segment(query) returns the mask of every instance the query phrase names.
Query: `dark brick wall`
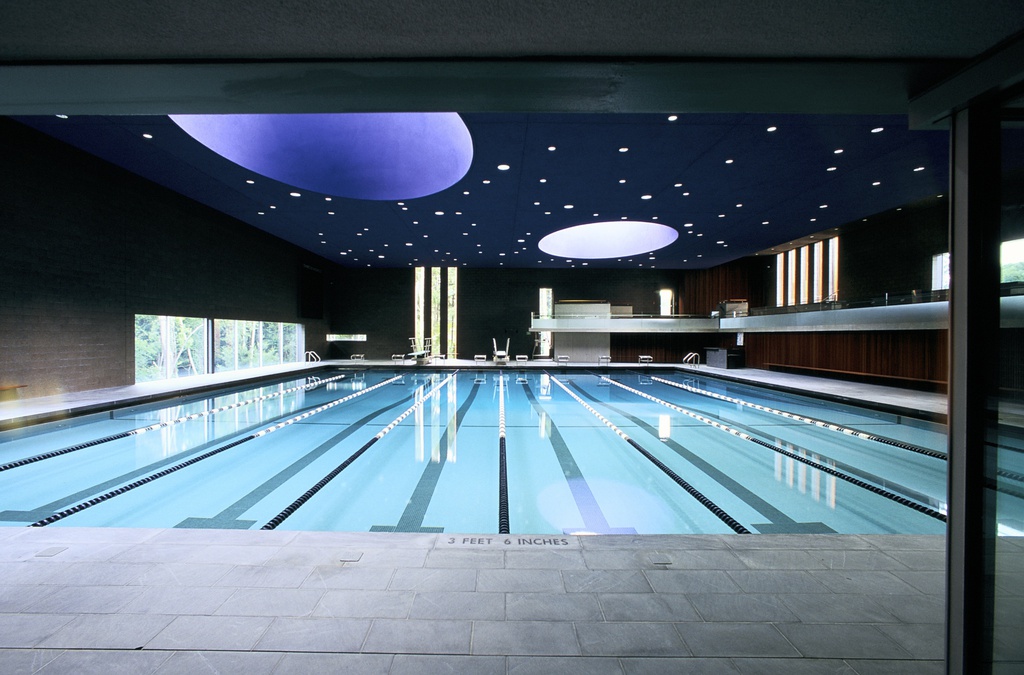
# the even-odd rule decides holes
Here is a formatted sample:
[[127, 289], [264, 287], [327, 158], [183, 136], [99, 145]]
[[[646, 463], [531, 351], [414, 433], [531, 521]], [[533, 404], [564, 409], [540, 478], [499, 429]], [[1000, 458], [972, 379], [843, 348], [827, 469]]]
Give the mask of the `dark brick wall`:
[[[298, 276], [303, 260], [325, 270], [333, 265], [259, 231], [10, 120], [0, 119], [0, 322], [0, 384], [28, 385], [23, 398], [129, 384], [134, 381], [134, 313], [298, 322]], [[325, 352], [326, 321], [304, 320], [308, 348]]]

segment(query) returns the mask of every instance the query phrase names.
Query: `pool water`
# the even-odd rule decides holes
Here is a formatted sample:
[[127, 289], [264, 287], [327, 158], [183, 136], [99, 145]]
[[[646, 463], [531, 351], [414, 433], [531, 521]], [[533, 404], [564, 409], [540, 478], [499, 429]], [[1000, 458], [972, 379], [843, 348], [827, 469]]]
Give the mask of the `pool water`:
[[[497, 533], [504, 513], [511, 533], [943, 533], [946, 491], [945, 428], [934, 423], [682, 373], [489, 371], [453, 372], [365, 370], [294, 380], [152, 407], [120, 410], [67, 425], [0, 435], [0, 525], [158, 527]], [[507, 503], [501, 504], [501, 445], [504, 449]]]

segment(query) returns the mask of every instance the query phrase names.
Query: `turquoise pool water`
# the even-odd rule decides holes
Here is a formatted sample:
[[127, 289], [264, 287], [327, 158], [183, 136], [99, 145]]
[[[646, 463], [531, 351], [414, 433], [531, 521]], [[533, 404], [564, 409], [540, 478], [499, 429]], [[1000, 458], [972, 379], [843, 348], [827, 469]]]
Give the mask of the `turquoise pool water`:
[[[162, 527], [497, 533], [505, 520], [512, 534], [619, 533], [943, 533], [946, 489], [945, 429], [933, 423], [681, 373], [487, 371], [369, 371], [321, 374], [319, 381], [291, 380], [243, 391], [231, 391], [159, 407], [128, 409], [57, 428], [0, 435], [0, 525]], [[504, 444], [505, 490], [499, 477]]]

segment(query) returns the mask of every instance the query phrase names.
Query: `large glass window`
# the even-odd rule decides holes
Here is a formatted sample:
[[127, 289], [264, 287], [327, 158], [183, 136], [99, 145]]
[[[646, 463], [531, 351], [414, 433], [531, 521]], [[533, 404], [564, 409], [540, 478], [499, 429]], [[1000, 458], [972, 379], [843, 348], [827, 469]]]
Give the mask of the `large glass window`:
[[[291, 323], [232, 320], [146, 315], [136, 315], [135, 342], [135, 382], [142, 382], [302, 361], [304, 342], [301, 325]], [[211, 352], [214, 356], [211, 364], [207, 357]]]

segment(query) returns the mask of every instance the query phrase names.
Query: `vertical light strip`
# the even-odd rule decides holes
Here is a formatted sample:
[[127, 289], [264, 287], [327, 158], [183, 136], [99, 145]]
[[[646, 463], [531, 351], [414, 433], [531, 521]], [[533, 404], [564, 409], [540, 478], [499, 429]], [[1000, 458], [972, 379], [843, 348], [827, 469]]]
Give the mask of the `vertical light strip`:
[[[551, 318], [553, 311], [553, 289], [549, 288], [539, 288], [539, 318]], [[539, 333], [539, 347], [536, 356], [543, 357], [550, 356], [552, 331], [543, 331]]]
[[430, 319], [431, 333], [430, 331], [431, 344], [430, 355], [438, 354], [442, 348], [441, 343], [441, 322], [440, 317], [441, 311], [441, 268], [437, 267], [431, 267], [431, 290]]
[[809, 266], [810, 250], [809, 246], [804, 246], [799, 249], [800, 266], [799, 281], [799, 299], [800, 304], [807, 304], [809, 301], [810, 279]]
[[797, 270], [797, 253], [796, 249], [792, 249], [787, 252], [786, 268], [787, 274], [787, 300], [786, 304], [792, 306], [796, 304], [797, 300], [796, 290], [797, 280], [796, 274]]
[[412, 350], [415, 351], [421, 348], [424, 340], [425, 310], [425, 267], [416, 267], [414, 270], [414, 339], [415, 343]]
[[812, 302], [819, 303], [823, 301], [823, 265], [824, 245], [822, 241], [814, 243], [812, 248], [813, 254], [813, 297]]
[[446, 347], [445, 353], [452, 358], [457, 358], [457, 343], [458, 323], [457, 319], [458, 301], [458, 267], [449, 267], [447, 271], [447, 288], [448, 292], [447, 299], [447, 324]]
[[781, 307], [785, 305], [785, 253], [778, 253], [776, 256], [776, 306]]
[[660, 289], [659, 294], [660, 316], [671, 316], [673, 313], [673, 291], [670, 289]]
[[838, 300], [839, 286], [839, 237], [834, 237], [828, 240], [829, 247], [828, 278], [828, 294], [831, 299]]

